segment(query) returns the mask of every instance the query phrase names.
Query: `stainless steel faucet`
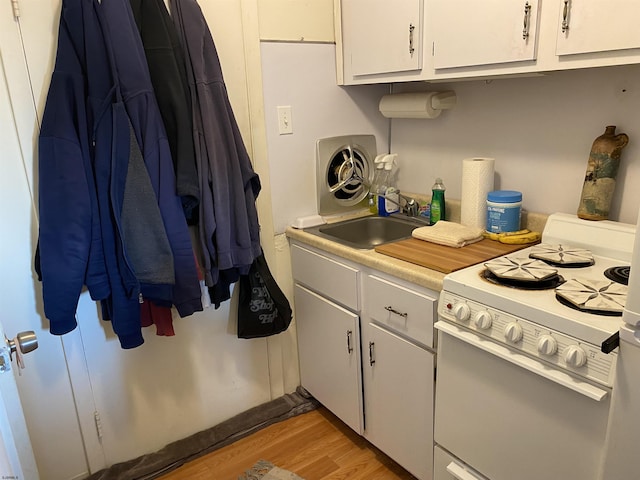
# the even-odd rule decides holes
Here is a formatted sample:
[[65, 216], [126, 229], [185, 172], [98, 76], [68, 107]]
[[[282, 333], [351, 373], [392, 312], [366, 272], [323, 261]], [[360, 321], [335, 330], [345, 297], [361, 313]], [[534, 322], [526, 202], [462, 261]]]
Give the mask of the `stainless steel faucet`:
[[[353, 160], [353, 154], [350, 146], [348, 146], [350, 154], [349, 158], [342, 164], [340, 168], [346, 167], [348, 169], [344, 175], [341, 175], [342, 180], [335, 185], [330, 187], [330, 192], [333, 193], [348, 184], [354, 181], [358, 181], [366, 188], [370, 190], [372, 186], [370, 182], [364, 178], [355, 170]], [[394, 199], [378, 193], [377, 195], [386, 199], [399, 207], [402, 213], [410, 217], [417, 217], [419, 214], [419, 209], [417, 201], [413, 198], [402, 194], [398, 191], [399, 198], [405, 201], [403, 202], [399, 202]]]
[[401, 212], [406, 215], [410, 217], [417, 217], [419, 214], [419, 209], [417, 201], [413, 198], [400, 193], [401, 192], [396, 192], [403, 201], [404, 199], [404, 203], [401, 201], [399, 202], [394, 199], [382, 194], [378, 194], [378, 196], [383, 198], [398, 206]]

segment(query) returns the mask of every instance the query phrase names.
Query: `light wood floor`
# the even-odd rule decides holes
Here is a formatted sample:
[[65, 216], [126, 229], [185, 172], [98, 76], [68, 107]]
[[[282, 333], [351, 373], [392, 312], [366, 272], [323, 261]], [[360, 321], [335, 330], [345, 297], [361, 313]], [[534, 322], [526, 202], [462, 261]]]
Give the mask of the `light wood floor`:
[[294, 472], [307, 480], [415, 480], [415, 478], [349, 428], [323, 407], [270, 426], [236, 442], [197, 459], [160, 478], [162, 480], [235, 480], [260, 459], [269, 461], [280, 467]]

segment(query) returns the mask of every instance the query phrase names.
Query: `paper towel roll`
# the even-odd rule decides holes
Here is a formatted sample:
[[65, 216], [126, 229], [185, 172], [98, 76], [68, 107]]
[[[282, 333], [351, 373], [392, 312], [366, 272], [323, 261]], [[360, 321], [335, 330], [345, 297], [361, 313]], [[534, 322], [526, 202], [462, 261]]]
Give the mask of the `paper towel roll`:
[[461, 202], [461, 224], [474, 227], [486, 228], [486, 213], [487, 209], [486, 204], [487, 193], [493, 191], [494, 187], [494, 167], [495, 159], [491, 158], [468, 158], [463, 160], [462, 171]]

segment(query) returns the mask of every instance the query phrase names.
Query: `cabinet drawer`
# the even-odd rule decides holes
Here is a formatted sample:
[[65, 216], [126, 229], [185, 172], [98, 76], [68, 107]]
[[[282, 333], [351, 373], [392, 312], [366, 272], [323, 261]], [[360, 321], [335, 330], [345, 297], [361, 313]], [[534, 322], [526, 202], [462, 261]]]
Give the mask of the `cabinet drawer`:
[[359, 271], [344, 264], [293, 244], [291, 250], [293, 277], [296, 282], [304, 285], [311, 289], [328, 297], [340, 304], [355, 311], [359, 311], [358, 282]]
[[416, 341], [428, 347], [433, 347], [433, 328], [436, 299], [388, 281], [374, 275], [368, 275], [366, 279], [365, 291], [366, 311], [367, 316], [376, 323], [386, 326], [391, 330]]

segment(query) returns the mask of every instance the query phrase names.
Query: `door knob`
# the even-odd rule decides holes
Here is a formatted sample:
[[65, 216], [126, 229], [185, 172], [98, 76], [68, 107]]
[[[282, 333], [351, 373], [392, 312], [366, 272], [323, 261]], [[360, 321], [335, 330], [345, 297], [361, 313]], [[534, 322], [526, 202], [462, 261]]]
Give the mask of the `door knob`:
[[38, 343], [36, 335], [34, 331], [24, 331], [19, 333], [18, 333], [15, 339], [8, 339], [5, 335], [5, 341], [7, 346], [10, 350], [10, 357], [13, 361], [12, 355], [16, 352], [19, 347], [20, 353], [25, 354], [30, 352], [34, 350], [38, 347]]

